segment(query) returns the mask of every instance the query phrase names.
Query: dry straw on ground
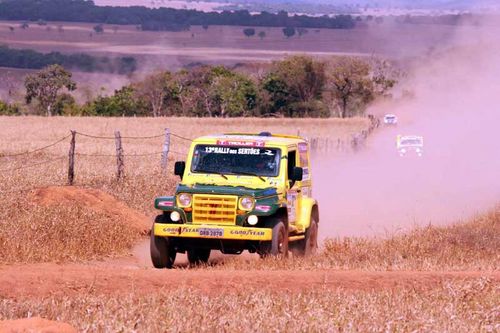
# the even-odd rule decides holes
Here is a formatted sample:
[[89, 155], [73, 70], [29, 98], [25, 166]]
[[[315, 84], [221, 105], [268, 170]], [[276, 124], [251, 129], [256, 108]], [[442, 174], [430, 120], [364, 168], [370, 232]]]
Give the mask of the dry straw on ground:
[[242, 285], [217, 295], [180, 287], [174, 292], [143, 295], [132, 293], [126, 296], [94, 295], [83, 295], [76, 297], [48, 297], [44, 299], [30, 299], [0, 300], [0, 318], [21, 318], [29, 315], [65, 321], [83, 332], [136, 332], [141, 331], [158, 332], [359, 332], [494, 332], [500, 329], [498, 301], [500, 294], [499, 287], [487, 279], [447, 282], [435, 287], [419, 289], [408, 288], [355, 291], [345, 290], [314, 290], [297, 293], [275, 292], [266, 288], [250, 289]]

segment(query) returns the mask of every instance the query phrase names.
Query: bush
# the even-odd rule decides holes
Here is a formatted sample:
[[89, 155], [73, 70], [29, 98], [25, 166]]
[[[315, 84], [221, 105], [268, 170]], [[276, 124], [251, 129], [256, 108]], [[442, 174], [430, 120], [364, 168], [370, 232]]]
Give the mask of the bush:
[[243, 30], [243, 33], [246, 35], [244, 36], [251, 37], [255, 35], [255, 33], [256, 33], [254, 28], [247, 28]]
[[21, 111], [18, 105], [16, 105], [8, 104], [2, 101], [0, 101], [0, 115], [9, 115], [7, 116], [14, 115], [20, 115], [21, 113]]

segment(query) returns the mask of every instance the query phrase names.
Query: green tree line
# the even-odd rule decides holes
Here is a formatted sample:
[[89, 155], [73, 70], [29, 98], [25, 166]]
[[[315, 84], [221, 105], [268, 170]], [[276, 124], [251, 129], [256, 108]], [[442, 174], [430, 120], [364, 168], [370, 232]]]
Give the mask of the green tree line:
[[341, 15], [333, 17], [326, 16], [316, 17], [301, 15], [289, 16], [287, 12], [282, 11], [276, 14], [265, 12], [253, 15], [248, 10], [215, 12], [205, 12], [194, 10], [163, 8], [149, 8], [137, 6], [127, 7], [95, 6], [94, 2], [89, 0], [2, 0], [0, 4], [0, 20], [7, 20], [84, 22], [110, 24], [127, 24], [138, 25], [144, 30], [171, 30], [176, 31], [189, 29], [190, 25], [224, 25], [282, 27], [288, 26], [310, 28], [349, 29], [355, 27], [355, 20], [349, 15]]
[[132, 74], [137, 68], [137, 62], [135, 58], [131, 57], [120, 57], [111, 59], [107, 57], [97, 57], [82, 53], [72, 54], [62, 54], [58, 52], [42, 53], [28, 49], [12, 49], [6, 46], [0, 45], [0, 67], [4, 67], [30, 69], [41, 69], [52, 64], [58, 64], [67, 68], [87, 72], [100, 72], [124, 74]]
[[[142, 80], [125, 86], [108, 96], [98, 96], [81, 105], [77, 103], [70, 93], [78, 87], [71, 77], [71, 73], [58, 65], [52, 65], [27, 77], [25, 81], [26, 101], [36, 113], [48, 115], [117, 116], [153, 116], [228, 117], [349, 117], [363, 114], [369, 105], [376, 99], [390, 96], [391, 89], [396, 85], [399, 74], [388, 61], [377, 59], [367, 59], [352, 57], [342, 57], [325, 60], [318, 60], [308, 56], [298, 55], [273, 62], [263, 75], [257, 76], [221, 66], [213, 66], [203, 65], [175, 72], [163, 71], [154, 73]], [[23, 113], [22, 108], [4, 105], [2, 110], [4, 114]]]

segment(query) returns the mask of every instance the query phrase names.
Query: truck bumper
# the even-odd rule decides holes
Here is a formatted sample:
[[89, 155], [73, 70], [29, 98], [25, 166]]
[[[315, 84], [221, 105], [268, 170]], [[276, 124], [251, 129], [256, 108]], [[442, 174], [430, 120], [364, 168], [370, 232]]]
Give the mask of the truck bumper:
[[242, 240], [268, 241], [272, 240], [272, 229], [268, 228], [257, 228], [236, 226], [202, 225], [171, 224], [154, 223], [154, 236], [170, 237], [193, 238], [213, 239]]

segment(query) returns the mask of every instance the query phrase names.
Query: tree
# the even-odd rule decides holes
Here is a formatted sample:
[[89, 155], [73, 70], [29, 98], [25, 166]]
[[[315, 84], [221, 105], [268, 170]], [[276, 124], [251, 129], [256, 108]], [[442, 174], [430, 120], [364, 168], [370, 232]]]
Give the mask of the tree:
[[213, 78], [213, 82], [210, 89], [211, 97], [217, 107], [215, 115], [222, 117], [239, 117], [252, 115], [251, 114], [256, 105], [257, 93], [254, 83], [250, 80], [242, 75], [230, 72]]
[[79, 115], [79, 109], [75, 99], [73, 96], [67, 93], [61, 93], [57, 98], [53, 108], [53, 114], [56, 115]]
[[12, 32], [12, 34], [15, 30], [16, 29], [12, 26], [7, 27], [9, 28], [10, 32]]
[[0, 115], [6, 115], [10, 116], [13, 115], [19, 115], [21, 112], [19, 106], [15, 105], [8, 104], [0, 100]]
[[289, 38], [295, 35], [296, 31], [297, 30], [293, 27], [286, 27], [282, 29], [283, 33], [286, 37], [287, 38]]
[[173, 95], [174, 86], [171, 73], [167, 71], [154, 74], [151, 75], [141, 82], [135, 85], [135, 94], [151, 107], [153, 117], [157, 117], [165, 114], [164, 106], [167, 99], [171, 99]]
[[363, 111], [367, 104], [375, 98], [374, 84], [370, 74], [371, 69], [369, 64], [363, 60], [351, 57], [343, 57], [338, 60], [331, 63], [327, 72], [328, 80], [328, 88], [331, 92], [333, 101], [339, 110], [339, 114], [341, 118], [353, 115], [357, 112]]
[[258, 34], [258, 35], [261, 40], [266, 37], [266, 32], [264, 31], [260, 31]]
[[72, 91], [76, 89], [76, 84], [72, 79], [72, 74], [59, 65], [51, 65], [33, 74], [27, 76], [24, 83], [26, 90], [26, 101], [29, 105], [33, 99], [37, 99], [41, 107], [47, 116], [51, 116], [53, 107], [57, 101], [58, 93], [65, 88], [69, 91]]
[[374, 92], [377, 97], [390, 97], [390, 91], [396, 84], [401, 76], [403, 75], [401, 71], [394, 67], [392, 63], [387, 60], [378, 58], [374, 58], [370, 60], [371, 71], [371, 75], [374, 86]]
[[[304, 116], [301, 114], [294, 114], [293, 111], [302, 109], [292, 107], [294, 103], [308, 103], [312, 101], [321, 99], [325, 84], [325, 63], [316, 61], [312, 57], [306, 56], [293, 56], [274, 63], [270, 71], [263, 81], [263, 89], [270, 94], [271, 107], [269, 111], [272, 113], [281, 112], [286, 114], [291, 117], [294, 116]], [[308, 110], [306, 108], [301, 110]]]
[[299, 36], [299, 37], [308, 33], [309, 31], [307, 29], [303, 28], [297, 28], [297, 32]]
[[190, 70], [184, 69], [174, 74], [173, 77], [172, 102], [179, 102], [178, 106], [181, 115], [186, 116], [230, 117], [237, 116], [247, 116], [253, 114], [257, 103], [257, 90], [253, 81], [244, 75], [235, 72], [223, 66], [211, 66], [203, 65], [194, 67]]
[[87, 104], [84, 108], [86, 114], [93, 114], [101, 116], [127, 116], [146, 115], [146, 108], [143, 100], [136, 97], [136, 94], [132, 86], [125, 86], [120, 89], [115, 91], [113, 96], [100, 96], [90, 103]]
[[243, 34], [244, 33], [246, 37], [251, 37], [255, 35], [255, 29], [253, 28], [246, 28], [243, 30]]
[[96, 34], [100, 34], [104, 33], [104, 26], [101, 24], [99, 24], [95, 26], [94, 25], [93, 30], [94, 30]]
[[190, 70], [184, 69], [174, 74], [174, 83], [173, 98], [179, 102], [180, 111], [178, 112], [183, 116], [201, 116], [205, 115], [212, 116], [212, 102], [209, 96], [209, 87], [211, 82], [210, 67], [208, 66], [198, 66]]
[[26, 22], [24, 22], [20, 24], [20, 28], [24, 30], [25, 29], [29, 28], [29, 24]]

